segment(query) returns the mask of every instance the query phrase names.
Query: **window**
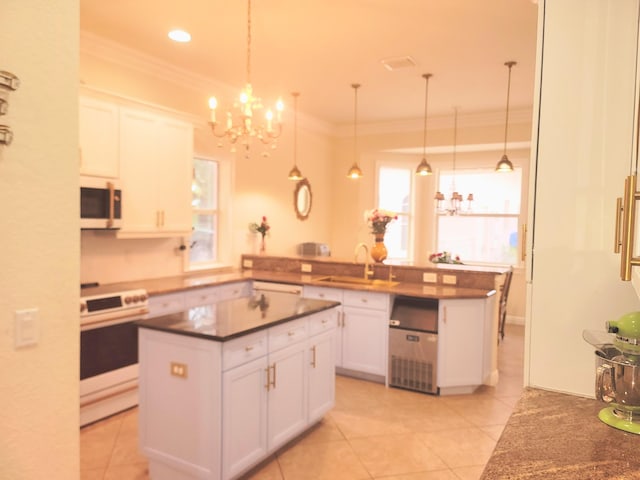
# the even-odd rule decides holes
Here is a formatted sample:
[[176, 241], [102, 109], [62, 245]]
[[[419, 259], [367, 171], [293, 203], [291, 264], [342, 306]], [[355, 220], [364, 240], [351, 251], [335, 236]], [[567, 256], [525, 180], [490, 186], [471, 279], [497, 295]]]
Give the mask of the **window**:
[[389, 259], [396, 260], [408, 260], [410, 256], [411, 213], [410, 209], [412, 189], [412, 169], [400, 167], [381, 166], [378, 171], [378, 202], [377, 207], [396, 212], [398, 216], [398, 220], [388, 224], [384, 240], [389, 252]]
[[[454, 172], [441, 172], [439, 180], [439, 190], [444, 193], [446, 199], [450, 198], [455, 179], [455, 190], [462, 194], [463, 202], [462, 214], [453, 216], [442, 214], [437, 215], [437, 230], [436, 251], [448, 251], [460, 256], [464, 261], [471, 262], [513, 264], [518, 264], [518, 226], [520, 210], [522, 170], [517, 167], [511, 174], [499, 173], [492, 170], [471, 170]], [[470, 211], [466, 199], [469, 193], [473, 193], [474, 197]]]
[[189, 262], [191, 268], [203, 267], [218, 263], [219, 217], [219, 201], [218, 197], [219, 173], [219, 163], [213, 160], [201, 158], [194, 158], [193, 165], [192, 196], [192, 232], [189, 251]]

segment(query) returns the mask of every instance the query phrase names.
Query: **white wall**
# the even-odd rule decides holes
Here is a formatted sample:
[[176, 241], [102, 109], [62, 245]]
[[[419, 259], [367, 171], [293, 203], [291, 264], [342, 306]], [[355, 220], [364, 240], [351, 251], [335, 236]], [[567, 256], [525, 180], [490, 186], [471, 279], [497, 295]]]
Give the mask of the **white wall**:
[[[78, 187], [77, 62], [79, 5], [77, 0], [3, 0], [0, 15], [0, 70], [8, 70], [19, 76], [22, 85], [9, 95], [9, 114], [0, 118], [0, 123], [10, 125], [16, 136], [10, 147], [0, 147], [0, 231], [2, 235], [0, 260], [0, 478], [15, 480], [51, 479], [72, 480], [79, 478], [79, 225]], [[19, 349], [14, 348], [14, 311], [38, 308], [39, 338], [37, 345]]]

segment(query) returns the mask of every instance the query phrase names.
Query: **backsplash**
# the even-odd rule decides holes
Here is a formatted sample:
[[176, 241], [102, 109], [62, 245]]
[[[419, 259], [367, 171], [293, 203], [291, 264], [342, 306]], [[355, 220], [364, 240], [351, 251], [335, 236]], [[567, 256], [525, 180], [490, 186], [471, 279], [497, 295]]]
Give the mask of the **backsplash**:
[[[501, 275], [508, 269], [501, 267], [493, 267], [437, 264], [426, 266], [391, 265], [371, 263], [371, 267], [374, 273], [370, 278], [388, 280], [391, 273], [393, 280], [402, 282], [423, 283], [423, 273], [434, 273], [435, 279], [434, 284], [446, 284], [445, 277], [455, 277], [455, 283], [456, 287], [473, 288], [483, 288], [492, 289], [496, 288], [496, 277]], [[261, 270], [288, 273], [309, 273], [313, 275], [333, 275], [364, 276], [364, 264], [338, 260], [327, 257], [284, 257], [261, 255], [252, 255], [244, 254], [241, 258], [241, 268], [246, 269]]]
[[156, 278], [179, 275], [183, 274], [183, 266], [182, 253], [177, 248], [180, 244], [180, 238], [124, 239], [116, 239], [114, 232], [102, 231], [81, 231], [81, 248], [80, 277], [81, 283], [97, 282], [101, 284]]

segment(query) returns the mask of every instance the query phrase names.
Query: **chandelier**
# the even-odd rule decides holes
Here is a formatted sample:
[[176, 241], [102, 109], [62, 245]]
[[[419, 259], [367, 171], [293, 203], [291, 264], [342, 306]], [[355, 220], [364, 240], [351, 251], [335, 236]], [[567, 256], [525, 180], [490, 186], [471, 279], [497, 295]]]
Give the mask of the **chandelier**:
[[[277, 146], [277, 139], [280, 135], [282, 130], [282, 113], [284, 106], [281, 98], [277, 102], [275, 108], [275, 119], [273, 110], [268, 109], [265, 114], [265, 124], [258, 124], [254, 118], [256, 112], [264, 108], [261, 99], [254, 95], [251, 83], [251, 0], [248, 0], [247, 31], [246, 84], [239, 96], [234, 102], [235, 116], [230, 110], [226, 114], [226, 119], [223, 126], [217, 121], [216, 114], [218, 103], [215, 97], [209, 98], [209, 105], [211, 112], [210, 123], [213, 135], [219, 138], [227, 138], [231, 146], [231, 152], [235, 152], [237, 143], [245, 146], [245, 158], [248, 158], [251, 141], [254, 138], [273, 149]], [[270, 155], [265, 151], [262, 156]]]
[[506, 153], [507, 147], [507, 135], [508, 131], [509, 111], [510, 86], [511, 82], [511, 68], [518, 63], [514, 61], [508, 61], [503, 64], [508, 67], [508, 83], [507, 87], [506, 110], [505, 126], [504, 137], [504, 147], [503, 154], [495, 169], [496, 172], [512, 172], [514, 169], [512, 162], [508, 158]]
[[[451, 187], [451, 196], [447, 204], [445, 204], [445, 197], [443, 193], [439, 191], [435, 193], [436, 207], [437, 213], [446, 214], [453, 216], [462, 213], [463, 201], [463, 195], [456, 190], [455, 179], [457, 145], [457, 127], [458, 109], [454, 107], [454, 123], [453, 146], [453, 171]], [[474, 199], [472, 192], [467, 197], [468, 204], [467, 211], [471, 211], [471, 203]]]

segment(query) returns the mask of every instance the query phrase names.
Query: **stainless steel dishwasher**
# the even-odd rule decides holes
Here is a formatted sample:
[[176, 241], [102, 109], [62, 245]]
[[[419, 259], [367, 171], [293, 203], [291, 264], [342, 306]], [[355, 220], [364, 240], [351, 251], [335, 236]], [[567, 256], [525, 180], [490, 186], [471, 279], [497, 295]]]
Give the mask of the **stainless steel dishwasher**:
[[395, 298], [390, 320], [389, 343], [389, 385], [406, 389], [438, 395], [437, 375], [438, 300], [399, 296]]

